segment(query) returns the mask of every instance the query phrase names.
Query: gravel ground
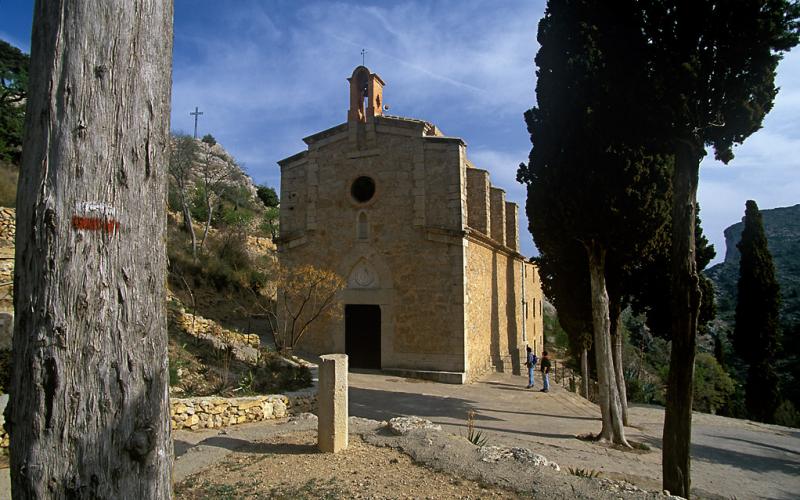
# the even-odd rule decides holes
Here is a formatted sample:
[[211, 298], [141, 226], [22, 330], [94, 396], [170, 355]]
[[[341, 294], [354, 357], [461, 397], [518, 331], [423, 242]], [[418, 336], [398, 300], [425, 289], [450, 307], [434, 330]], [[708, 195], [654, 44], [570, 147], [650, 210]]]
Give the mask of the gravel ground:
[[629, 484], [610, 480], [579, 477], [546, 465], [539, 466], [512, 458], [489, 461], [480, 460], [487, 455], [463, 437], [440, 431], [420, 430], [401, 436], [392, 435], [384, 423], [355, 418], [351, 420], [350, 446], [339, 454], [321, 454], [316, 448], [315, 419], [307, 415], [299, 426], [278, 425], [285, 432], [273, 434], [262, 440], [243, 445], [213, 465], [187, 477], [176, 486], [176, 499], [281, 498], [447, 499], [568, 498], [601, 499], [636, 498], [668, 498], [660, 494], [644, 492]]

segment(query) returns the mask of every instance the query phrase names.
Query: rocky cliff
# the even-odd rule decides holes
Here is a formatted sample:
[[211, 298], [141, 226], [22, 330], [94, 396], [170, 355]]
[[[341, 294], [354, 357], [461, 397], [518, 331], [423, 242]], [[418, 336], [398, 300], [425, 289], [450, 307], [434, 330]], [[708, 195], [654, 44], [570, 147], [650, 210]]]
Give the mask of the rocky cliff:
[[[781, 308], [781, 318], [784, 326], [800, 321], [800, 204], [790, 207], [761, 210], [765, 233], [767, 237], [769, 249], [772, 255], [781, 292], [782, 301]], [[725, 229], [726, 248], [725, 261], [710, 268], [704, 273], [715, 283], [719, 319], [733, 321], [736, 304], [737, 285], [739, 274], [739, 252], [736, 246], [740, 239], [743, 226], [741, 221]]]

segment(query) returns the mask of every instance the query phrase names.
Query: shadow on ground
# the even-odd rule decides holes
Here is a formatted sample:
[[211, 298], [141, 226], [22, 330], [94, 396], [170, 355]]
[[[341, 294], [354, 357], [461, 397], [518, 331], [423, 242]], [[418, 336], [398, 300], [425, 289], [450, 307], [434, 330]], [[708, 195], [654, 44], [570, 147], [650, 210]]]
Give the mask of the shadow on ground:
[[[349, 387], [349, 415], [378, 420], [388, 420], [394, 417], [414, 415], [430, 419], [445, 417], [452, 418], [457, 415], [462, 415], [466, 421], [469, 411], [479, 411], [478, 405], [473, 401], [459, 398], [437, 396], [415, 393], [393, 392], [380, 390]], [[501, 419], [476, 413], [475, 420], [501, 420]]]

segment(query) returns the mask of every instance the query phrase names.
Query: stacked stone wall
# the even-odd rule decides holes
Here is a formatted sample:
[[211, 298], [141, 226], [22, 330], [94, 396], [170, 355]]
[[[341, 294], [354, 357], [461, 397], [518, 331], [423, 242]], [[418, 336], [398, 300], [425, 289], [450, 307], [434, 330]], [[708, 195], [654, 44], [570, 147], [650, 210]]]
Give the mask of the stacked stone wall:
[[269, 395], [235, 398], [207, 397], [170, 399], [170, 411], [172, 428], [195, 430], [207, 428], [218, 428], [245, 423], [272, 419], [283, 418], [290, 414], [316, 411], [317, 393], [311, 389], [285, 395]]
[[203, 428], [217, 428], [244, 423], [286, 417], [289, 399], [282, 395], [271, 395], [239, 398], [216, 398], [212, 397], [183, 399], [170, 399], [170, 414], [173, 429], [188, 429], [195, 430]]
[[16, 216], [14, 208], [0, 207], [0, 246], [13, 247], [15, 238], [15, 220]]
[[216, 349], [221, 350], [230, 349], [234, 357], [242, 361], [252, 363], [258, 360], [258, 350], [260, 346], [260, 338], [254, 334], [245, 334], [225, 329], [212, 320], [188, 313], [181, 309], [171, 312], [171, 320], [185, 333], [208, 342]]
[[0, 349], [10, 349], [13, 325], [13, 286], [14, 264], [15, 226], [16, 209], [0, 207], [0, 313], [4, 313], [4, 317], [0, 322]]

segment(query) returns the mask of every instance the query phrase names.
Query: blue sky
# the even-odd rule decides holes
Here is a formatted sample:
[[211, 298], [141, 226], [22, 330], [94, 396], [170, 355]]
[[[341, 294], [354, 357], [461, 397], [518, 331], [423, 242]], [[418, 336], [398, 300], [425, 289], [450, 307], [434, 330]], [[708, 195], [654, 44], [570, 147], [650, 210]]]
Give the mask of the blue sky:
[[[201, 108], [198, 134], [211, 133], [246, 169], [256, 182], [278, 187], [280, 174], [276, 162], [305, 148], [301, 138], [345, 121], [348, 104], [347, 78], [361, 61], [360, 49], [366, 49], [366, 65], [387, 83], [383, 96], [391, 114], [422, 119], [435, 123], [445, 134], [462, 137], [468, 143], [468, 155], [476, 166], [490, 170], [493, 184], [506, 189], [507, 198], [520, 204], [522, 250], [529, 256], [535, 252], [524, 215], [525, 189], [514, 180], [518, 163], [527, 161], [530, 145], [522, 114], [535, 103], [536, 28], [544, 9], [544, 1], [517, 0], [321, 1], [204, 1], [176, 0], [171, 129], [192, 133], [194, 106]], [[704, 230], [717, 248], [717, 262], [724, 257], [724, 228], [742, 218], [746, 199], [756, 199], [761, 209], [800, 204], [800, 51], [787, 55], [779, 68], [778, 83], [782, 89], [762, 128], [735, 151], [737, 156], [727, 167], [709, 157], [702, 163], [699, 193]], [[0, 37], [29, 52], [32, 0], [0, 0]]]

